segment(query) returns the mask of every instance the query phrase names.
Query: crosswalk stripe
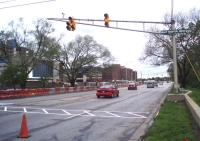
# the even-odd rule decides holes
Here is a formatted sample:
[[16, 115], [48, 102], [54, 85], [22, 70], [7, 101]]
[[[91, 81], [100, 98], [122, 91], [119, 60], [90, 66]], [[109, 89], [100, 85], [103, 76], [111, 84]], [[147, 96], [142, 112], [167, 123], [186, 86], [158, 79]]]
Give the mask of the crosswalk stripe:
[[45, 109], [42, 109], [47, 115], [48, 113]]

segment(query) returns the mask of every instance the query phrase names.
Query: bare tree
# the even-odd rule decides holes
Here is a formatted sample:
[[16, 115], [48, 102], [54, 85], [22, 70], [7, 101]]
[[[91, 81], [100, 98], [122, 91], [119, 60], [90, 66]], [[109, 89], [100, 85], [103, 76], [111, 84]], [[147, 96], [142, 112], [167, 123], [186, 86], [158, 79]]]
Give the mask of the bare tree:
[[[191, 10], [190, 9], [189, 13], [184, 13], [180, 12], [174, 16], [176, 29], [188, 29], [187, 33], [176, 34], [177, 59], [178, 73], [178, 78], [181, 85], [181, 87], [186, 87], [186, 83], [188, 79], [189, 73], [194, 73], [190, 70], [192, 70], [191, 64], [189, 62], [188, 57], [194, 66], [195, 63], [199, 64], [196, 59], [197, 59], [197, 55], [193, 53], [195, 52], [195, 47], [199, 46], [200, 44], [199, 39], [200, 35], [199, 24], [199, 20], [200, 10], [196, 10], [195, 8]], [[167, 35], [157, 34], [148, 34], [147, 38], [148, 40], [146, 43], [142, 56], [138, 59], [144, 62], [148, 63], [154, 66], [166, 65], [170, 66], [169, 70], [173, 70], [171, 67], [172, 67], [173, 59], [171, 40], [171, 36]], [[164, 15], [165, 22], [170, 22], [171, 18], [169, 14]], [[159, 32], [161, 30], [155, 26], [149, 29], [151, 31], [155, 31]], [[169, 30], [171, 29], [170, 25], [165, 25], [165, 27]]]
[[[11, 39], [13, 39], [15, 43], [15, 45], [14, 49], [16, 49], [17, 50], [13, 53], [9, 55], [11, 59], [7, 59], [10, 61], [4, 61], [7, 63], [11, 63], [19, 66], [25, 69], [26, 73], [28, 78], [28, 75], [34, 68], [37, 63], [49, 58], [55, 54], [56, 53], [57, 53], [60, 47], [59, 42], [62, 37], [63, 36], [61, 36], [57, 38], [53, 36], [53, 34], [55, 30], [53, 27], [52, 23], [43, 19], [37, 19], [35, 22], [34, 20], [32, 25], [25, 25], [23, 18], [19, 18], [18, 24], [13, 21], [11, 21], [8, 25], [8, 26], [2, 33], [3, 40], [1, 41], [2, 45], [0, 49], [1, 56], [8, 56], [9, 52], [4, 48], [9, 47], [11, 47], [5, 43], [7, 41]], [[22, 81], [24, 82], [20, 82], [20, 87], [24, 89], [26, 86], [26, 81]], [[0, 58], [5, 60], [4, 58]]]
[[77, 35], [75, 39], [76, 40], [71, 41], [68, 45], [64, 45], [64, 47], [60, 49], [59, 53], [55, 58], [61, 65], [64, 68], [60, 70], [60, 73], [65, 74], [70, 82], [71, 86], [74, 87], [75, 81], [79, 72], [84, 73], [88, 72], [88, 71], [93, 69], [95, 67], [101, 67], [105, 66], [109, 64], [113, 61], [115, 60], [110, 51], [105, 47], [100, 44], [97, 43], [91, 36], [87, 35], [83, 37], [79, 35]]

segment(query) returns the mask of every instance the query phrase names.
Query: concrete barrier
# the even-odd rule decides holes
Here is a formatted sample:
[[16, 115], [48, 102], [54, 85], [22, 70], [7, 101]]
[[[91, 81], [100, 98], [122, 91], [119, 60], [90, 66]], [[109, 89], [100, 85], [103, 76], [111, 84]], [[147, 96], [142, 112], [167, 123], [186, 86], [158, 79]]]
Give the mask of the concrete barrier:
[[88, 91], [95, 90], [100, 86], [79, 86], [77, 87], [63, 87], [47, 88], [39, 88], [33, 89], [17, 90], [0, 90], [0, 99], [9, 98], [20, 97], [24, 97], [40, 95], [53, 94], [57, 94], [73, 92], [84, 91]]
[[199, 126], [200, 128], [200, 107], [187, 95], [185, 95], [185, 101], [191, 112], [194, 118], [195, 119]]
[[61, 87], [60, 89], [60, 93], [65, 93], [65, 87]]
[[50, 94], [55, 93], [55, 88], [49, 88], [49, 90]]

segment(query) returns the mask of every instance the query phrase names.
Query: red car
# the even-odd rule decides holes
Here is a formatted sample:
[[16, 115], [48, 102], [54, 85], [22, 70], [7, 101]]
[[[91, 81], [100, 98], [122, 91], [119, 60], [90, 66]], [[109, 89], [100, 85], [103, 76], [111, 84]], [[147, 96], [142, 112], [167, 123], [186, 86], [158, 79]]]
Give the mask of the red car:
[[135, 83], [129, 83], [128, 86], [128, 90], [137, 90], [137, 84]]
[[100, 96], [111, 97], [112, 97], [112, 98], [116, 96], [117, 97], [119, 97], [119, 90], [117, 89], [118, 88], [112, 85], [104, 85], [99, 88], [97, 90], [96, 94], [97, 98], [100, 98]]

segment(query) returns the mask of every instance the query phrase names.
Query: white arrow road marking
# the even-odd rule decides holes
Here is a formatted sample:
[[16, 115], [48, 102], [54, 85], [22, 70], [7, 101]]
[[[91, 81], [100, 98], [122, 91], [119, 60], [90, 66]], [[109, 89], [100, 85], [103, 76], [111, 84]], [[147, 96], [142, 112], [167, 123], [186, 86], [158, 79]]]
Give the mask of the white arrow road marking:
[[6, 108], [5, 106], [4, 111], [7, 111], [7, 107]]

